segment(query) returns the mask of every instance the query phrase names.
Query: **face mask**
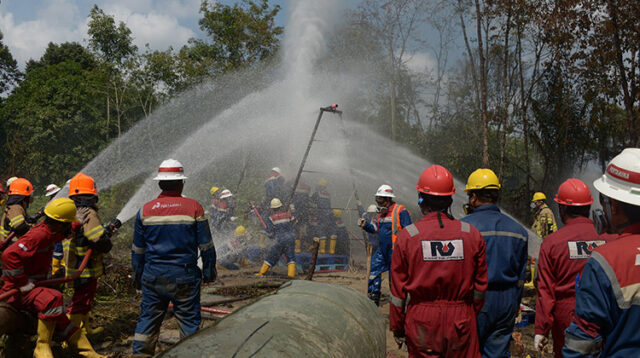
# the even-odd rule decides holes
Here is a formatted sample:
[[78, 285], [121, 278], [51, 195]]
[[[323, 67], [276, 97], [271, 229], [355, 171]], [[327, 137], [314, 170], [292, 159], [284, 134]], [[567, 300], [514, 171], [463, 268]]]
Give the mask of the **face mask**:
[[531, 202], [530, 204], [530, 208], [533, 209], [537, 208], [536, 207], [536, 203], [535, 202]]
[[463, 204], [463, 210], [465, 214], [465, 215], [469, 215], [469, 214], [473, 213], [474, 209], [470, 204]]

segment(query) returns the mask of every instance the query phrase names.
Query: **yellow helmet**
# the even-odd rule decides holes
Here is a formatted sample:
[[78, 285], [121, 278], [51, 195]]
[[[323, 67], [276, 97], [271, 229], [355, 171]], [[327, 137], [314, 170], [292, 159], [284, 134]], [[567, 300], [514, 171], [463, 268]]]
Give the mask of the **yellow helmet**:
[[335, 218], [340, 219], [341, 219], [343, 214], [342, 210], [338, 209], [333, 209], [333, 214]]
[[276, 198], [273, 198], [270, 203], [270, 208], [272, 209], [276, 209], [282, 207], [283, 205], [280, 199]]
[[328, 181], [324, 178], [322, 178], [318, 180], [317, 185], [323, 187], [327, 187], [328, 185]]
[[239, 226], [237, 226], [235, 230], [235, 236], [237, 237], [241, 237], [247, 235], [247, 231], [245, 227], [241, 225]]
[[546, 200], [546, 197], [544, 193], [540, 192], [535, 192], [533, 196], [532, 201], [535, 201]]
[[76, 220], [76, 207], [74, 201], [68, 198], [59, 198], [55, 199], [48, 204], [44, 210], [45, 215], [50, 218], [54, 220], [66, 223], [72, 222]]
[[212, 186], [210, 189], [210, 195], [214, 195], [220, 188], [216, 186]]
[[499, 190], [501, 187], [498, 178], [494, 172], [490, 169], [486, 169], [480, 168], [473, 172], [469, 177], [464, 191], [467, 192], [474, 190], [487, 189], [495, 189]]

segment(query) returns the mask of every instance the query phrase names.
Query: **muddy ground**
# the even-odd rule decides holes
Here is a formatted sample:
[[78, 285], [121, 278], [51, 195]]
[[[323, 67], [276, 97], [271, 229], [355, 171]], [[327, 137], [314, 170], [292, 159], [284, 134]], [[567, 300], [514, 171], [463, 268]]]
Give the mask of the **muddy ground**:
[[[130, 284], [130, 270], [127, 266], [112, 265], [107, 276], [100, 279], [98, 296], [93, 315], [93, 325], [104, 327], [104, 331], [89, 338], [98, 352], [113, 357], [131, 357], [131, 346], [136, 322], [139, 312], [140, 297]], [[203, 305], [222, 310], [233, 311], [258, 299], [261, 295], [270, 293], [287, 280], [285, 269], [277, 267], [264, 278], [257, 278], [253, 275], [259, 267], [248, 267], [235, 271], [219, 268], [219, 279], [213, 284], [203, 286], [202, 295]], [[347, 272], [333, 273], [316, 273], [314, 277], [315, 281], [332, 283], [350, 287], [366, 295], [366, 268], [360, 267]], [[533, 324], [522, 328], [515, 328], [515, 339], [511, 344], [513, 357], [552, 357], [551, 353], [539, 354], [533, 350]], [[176, 320], [168, 313], [162, 327], [158, 352], [169, 347], [178, 340], [179, 334]], [[399, 350], [391, 333], [387, 330], [387, 357], [394, 358], [407, 357], [406, 346]], [[388, 298], [389, 292], [386, 274], [383, 283], [383, 303], [380, 308], [381, 313], [388, 321]], [[59, 344], [54, 347], [56, 357], [74, 357], [71, 353], [64, 349]], [[203, 327], [213, 324], [221, 315], [204, 314]], [[532, 292], [527, 292], [523, 303], [534, 306]], [[67, 296], [71, 293], [70, 289], [64, 291]], [[25, 357], [30, 357], [30, 352], [25, 352]]]

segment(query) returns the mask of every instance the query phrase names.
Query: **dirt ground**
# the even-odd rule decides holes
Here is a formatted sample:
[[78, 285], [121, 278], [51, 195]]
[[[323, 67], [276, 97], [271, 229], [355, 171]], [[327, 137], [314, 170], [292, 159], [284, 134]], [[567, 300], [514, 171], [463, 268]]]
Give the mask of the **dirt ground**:
[[[93, 326], [104, 326], [104, 331], [89, 338], [98, 352], [113, 357], [131, 357], [131, 346], [141, 298], [130, 284], [130, 269], [126, 267], [111, 267], [108, 275], [100, 279], [98, 295], [93, 315]], [[257, 278], [253, 275], [259, 267], [248, 267], [235, 271], [219, 268], [219, 279], [213, 284], [203, 286], [202, 293], [203, 305], [222, 310], [233, 311], [256, 300], [262, 295], [276, 290], [279, 285], [287, 281], [285, 268], [276, 267], [264, 278]], [[365, 294], [367, 289], [366, 270], [363, 266], [346, 272], [332, 273], [315, 273], [314, 281], [324, 282], [346, 286]], [[522, 328], [515, 328], [515, 339], [512, 343], [512, 356], [517, 358], [522, 357], [553, 357], [550, 353], [541, 354], [533, 351], [533, 324]], [[159, 352], [169, 347], [180, 339], [176, 320], [169, 313], [162, 326], [158, 351]], [[387, 330], [387, 358], [407, 357], [406, 347], [398, 348], [390, 331]], [[389, 294], [386, 273], [383, 279], [383, 302], [379, 309], [388, 324]], [[209, 326], [223, 316], [217, 315], [203, 314], [203, 327]], [[54, 350], [56, 357], [73, 357], [70, 353], [59, 345], [55, 345]], [[523, 303], [532, 306], [535, 302], [531, 292], [527, 292]], [[66, 294], [71, 294], [67, 289]]]

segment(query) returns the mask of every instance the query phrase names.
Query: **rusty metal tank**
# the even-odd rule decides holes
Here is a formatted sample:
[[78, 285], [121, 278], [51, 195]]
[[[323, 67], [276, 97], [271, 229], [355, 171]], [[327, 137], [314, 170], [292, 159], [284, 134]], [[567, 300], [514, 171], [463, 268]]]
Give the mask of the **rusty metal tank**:
[[296, 280], [285, 284], [274, 294], [267, 295], [229, 315], [214, 325], [200, 331], [158, 355], [163, 358], [178, 357], [256, 357], [333, 357], [368, 358], [385, 357], [386, 347], [385, 322], [377, 307], [363, 294], [347, 287], [309, 281]]

